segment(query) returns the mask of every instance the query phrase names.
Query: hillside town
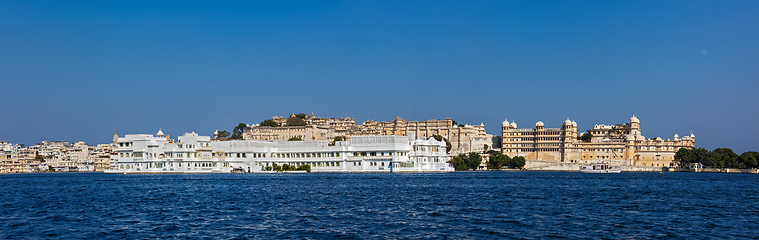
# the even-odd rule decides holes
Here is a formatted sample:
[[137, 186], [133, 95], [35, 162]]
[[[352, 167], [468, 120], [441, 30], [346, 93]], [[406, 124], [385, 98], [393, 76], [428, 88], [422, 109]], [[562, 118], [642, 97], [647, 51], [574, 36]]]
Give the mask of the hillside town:
[[84, 142], [79, 142], [73, 143], [56, 141], [50, 142], [45, 141], [31, 146], [25, 146], [22, 144], [15, 144], [4, 141], [0, 141], [0, 158], [3, 160], [0, 163], [0, 173], [22, 173], [45, 172], [99, 171], [103, 171], [111, 168], [111, 160], [115, 153], [113, 144], [106, 144], [88, 145]]
[[[587, 163], [604, 162], [619, 166], [672, 167], [676, 152], [682, 148], [695, 149], [695, 137], [692, 133], [681, 137], [677, 134], [670, 138], [647, 138], [642, 135], [640, 120], [635, 116], [620, 124], [597, 124], [585, 131], [579, 131], [575, 121], [567, 119], [549, 128], [541, 121], [528, 128], [519, 128], [516, 122], [504, 120], [499, 135], [488, 134], [483, 123], [474, 125], [460, 124], [450, 118], [421, 121], [411, 121], [398, 117], [390, 121], [367, 120], [359, 125], [351, 117], [327, 118], [312, 115], [292, 114], [287, 117], [275, 116], [258, 124], [240, 124], [231, 135], [226, 131], [216, 131], [213, 136], [201, 136], [194, 132], [172, 139], [160, 130], [155, 134], [129, 134], [121, 136], [114, 132], [111, 143], [92, 145], [82, 142], [43, 142], [30, 146], [0, 141], [0, 173], [99, 171], [152, 170], [179, 171], [182, 162], [188, 162], [182, 169], [186, 172], [191, 164], [193, 171], [241, 171], [246, 172], [265, 171], [269, 167], [306, 165], [326, 171], [388, 171], [405, 169], [409, 171], [450, 171], [452, 167], [444, 165], [457, 156], [476, 153], [485, 159], [474, 170], [488, 169], [488, 152], [523, 158], [528, 161], [567, 163]], [[445, 164], [430, 165], [426, 161]], [[401, 138], [385, 138], [381, 136], [395, 136]]]

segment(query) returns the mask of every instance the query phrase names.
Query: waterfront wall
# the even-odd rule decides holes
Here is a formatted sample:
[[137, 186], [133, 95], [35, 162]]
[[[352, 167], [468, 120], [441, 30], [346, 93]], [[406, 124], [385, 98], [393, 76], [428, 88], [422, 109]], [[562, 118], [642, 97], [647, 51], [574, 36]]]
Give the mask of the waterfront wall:
[[759, 174], [759, 169], [746, 169], [726, 168], [703, 168], [705, 169], [700, 169], [701, 171], [700, 172], [721, 173], [744, 173], [755, 174]]
[[524, 169], [530, 171], [579, 171], [582, 165], [583, 164], [577, 163], [556, 162], [546, 161], [530, 160], [526, 160], [525, 164]]
[[666, 171], [664, 167], [643, 166], [642, 166], [624, 166], [622, 171], [629, 172], [657, 172]]
[[[527, 160], [524, 167], [524, 170], [533, 171], [580, 171], [581, 167], [589, 164], [583, 163], [578, 163], [556, 162], [549, 161]], [[664, 167], [640, 166], [624, 166], [622, 171], [631, 172], [659, 172], [664, 171]]]

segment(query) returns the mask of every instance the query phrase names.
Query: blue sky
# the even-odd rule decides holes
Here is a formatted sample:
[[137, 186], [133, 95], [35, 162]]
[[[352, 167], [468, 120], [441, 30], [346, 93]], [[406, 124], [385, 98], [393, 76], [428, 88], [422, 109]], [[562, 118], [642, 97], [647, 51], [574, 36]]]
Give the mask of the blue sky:
[[739, 152], [759, 149], [759, 21], [759, 2], [751, 1], [189, 1], [0, 1], [0, 140], [29, 144], [44, 140], [85, 141], [90, 144], [109, 142], [113, 133], [155, 133], [160, 127], [173, 137], [192, 130], [210, 136], [216, 128], [230, 131], [238, 122], [258, 123], [273, 116], [301, 112], [326, 117], [352, 116], [359, 124], [368, 119], [387, 121], [399, 116], [409, 120], [452, 118], [461, 123], [484, 124], [489, 133], [500, 135], [500, 123], [506, 118], [522, 127], [533, 127], [536, 121], [544, 121], [547, 127], [558, 127], [567, 118], [577, 120], [581, 132], [597, 124], [626, 123], [634, 113], [640, 118], [644, 136], [669, 138], [695, 133], [698, 147], [712, 149], [725, 146]]

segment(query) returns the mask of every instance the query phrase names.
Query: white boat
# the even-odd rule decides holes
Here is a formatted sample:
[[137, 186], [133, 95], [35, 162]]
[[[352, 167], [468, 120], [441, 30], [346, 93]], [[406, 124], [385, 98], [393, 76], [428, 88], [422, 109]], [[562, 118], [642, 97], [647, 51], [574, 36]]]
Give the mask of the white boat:
[[598, 163], [588, 166], [582, 166], [580, 171], [583, 173], [620, 173], [622, 169], [621, 167], [610, 167], [609, 164], [605, 163]]

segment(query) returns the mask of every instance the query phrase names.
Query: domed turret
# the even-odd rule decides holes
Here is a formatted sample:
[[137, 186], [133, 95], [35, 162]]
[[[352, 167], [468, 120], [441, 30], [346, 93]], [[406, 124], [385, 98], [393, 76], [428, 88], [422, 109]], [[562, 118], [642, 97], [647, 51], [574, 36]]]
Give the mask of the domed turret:
[[511, 122], [510, 125], [510, 127], [516, 129], [517, 128], [517, 124], [515, 122]]
[[639, 119], [634, 115], [630, 118], [630, 123], [639, 123]]
[[573, 125], [572, 124], [572, 123], [567, 117], [567, 120], [565, 120], [564, 125], [569, 126]]
[[509, 122], [506, 118], [502, 123], [502, 126], [509, 126]]
[[577, 123], [573, 120], [572, 121], [572, 125], [573, 127], [577, 127]]
[[678, 139], [679, 137], [678, 133], [677, 135], [676, 133], [674, 136], [674, 139]]
[[164, 134], [161, 129], [160, 127], [159, 130], [156, 134], [156, 136], [160, 136], [158, 137], [164, 136]]
[[545, 124], [541, 121], [539, 121], [536, 123], [536, 127], [543, 127], [544, 125]]

